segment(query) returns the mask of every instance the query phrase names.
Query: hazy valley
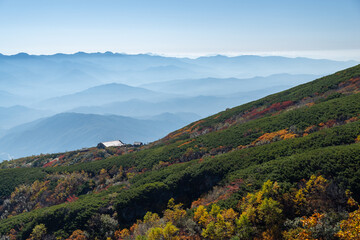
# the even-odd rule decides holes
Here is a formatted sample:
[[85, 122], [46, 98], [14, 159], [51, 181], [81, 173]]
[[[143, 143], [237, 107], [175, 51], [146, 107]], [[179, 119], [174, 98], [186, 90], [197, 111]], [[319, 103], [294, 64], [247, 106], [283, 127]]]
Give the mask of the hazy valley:
[[[347, 62], [298, 58], [249, 56], [229, 57], [223, 56], [201, 57], [197, 59], [166, 57], [142, 54], [138, 55], [115, 54], [110, 52], [89, 54], [80, 52], [75, 54], [31, 55], [23, 53], [10, 56], [0, 55], [0, 114], [1, 118], [0, 139], [0, 158], [18, 157], [34, 154], [55, 152], [93, 146], [98, 142], [113, 139], [121, 139], [129, 143], [133, 141], [150, 142], [162, 137], [167, 133], [198, 119], [208, 116], [222, 110], [242, 104], [289, 88], [341, 69], [355, 65], [354, 61]], [[117, 131], [112, 131], [113, 125], [105, 123], [110, 115], [117, 115], [121, 118], [127, 117], [127, 125], [122, 121], [118, 122]], [[176, 116], [182, 113], [186, 113], [182, 119], [174, 118], [169, 121], [155, 120], [147, 120], [163, 114], [171, 114]], [[76, 117], [70, 120], [59, 116], [82, 116], [74, 113], [93, 114], [91, 120], [80, 120]], [[47, 119], [57, 119], [58, 124], [46, 125]], [[150, 127], [146, 121], [159, 125], [159, 129]], [[96, 124], [97, 134], [85, 129], [92, 129]], [[56, 115], [67, 111], [68, 115]], [[72, 137], [66, 136], [67, 131]], [[82, 135], [84, 130], [88, 135]], [[62, 126], [70, 128], [66, 130]], [[20, 143], [21, 147], [15, 145]]]

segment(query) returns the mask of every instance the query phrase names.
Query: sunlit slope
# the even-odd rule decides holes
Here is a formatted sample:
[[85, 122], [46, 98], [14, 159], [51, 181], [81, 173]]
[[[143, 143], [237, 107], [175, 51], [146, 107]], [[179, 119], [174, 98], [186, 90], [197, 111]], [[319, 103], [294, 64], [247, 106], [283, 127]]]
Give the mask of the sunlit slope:
[[[308, 178], [312, 174], [320, 174], [332, 179], [345, 189], [350, 189], [358, 200], [360, 194], [359, 175], [360, 145], [359, 147], [360, 123], [359, 119], [360, 111], [360, 66], [351, 68], [314, 81], [220, 113], [205, 119], [195, 122], [136, 152], [91, 162], [50, 168], [8, 169], [0, 170], [8, 174], [0, 174], [1, 197], [6, 200], [19, 184], [33, 182], [36, 178], [41, 182], [50, 181], [48, 188], [45, 183], [43, 192], [53, 193], [50, 187], [51, 176], [60, 173], [64, 175], [70, 173], [87, 174], [87, 179], [95, 182], [95, 188], [88, 187], [86, 191], [76, 191], [77, 200], [32, 209], [24, 213], [15, 213], [6, 219], [0, 221], [0, 233], [6, 234], [11, 228], [18, 228], [24, 238], [28, 237], [35, 225], [45, 223], [49, 233], [63, 234], [67, 236], [76, 229], [85, 229], [88, 221], [93, 215], [100, 212], [115, 213], [120, 226], [128, 226], [138, 218], [142, 218], [147, 211], [160, 212], [164, 209], [169, 198], [173, 197], [187, 206], [217, 185], [241, 178], [245, 183], [233, 198], [238, 200], [244, 193], [258, 189], [266, 179], [276, 180], [287, 189], [303, 178]], [[107, 173], [103, 189], [96, 181], [103, 173]], [[118, 172], [111, 170], [120, 168], [123, 170], [121, 181], [117, 181]], [[17, 182], [12, 182], [8, 177], [10, 173], [17, 177]], [[226, 204], [233, 204], [230, 200]]]

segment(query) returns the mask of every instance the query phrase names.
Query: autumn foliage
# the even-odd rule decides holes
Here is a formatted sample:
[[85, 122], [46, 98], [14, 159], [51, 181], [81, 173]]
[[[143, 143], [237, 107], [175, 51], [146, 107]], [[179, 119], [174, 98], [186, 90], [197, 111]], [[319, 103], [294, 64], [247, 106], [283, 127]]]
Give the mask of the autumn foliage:
[[[148, 212], [142, 220], [138, 220], [130, 229], [120, 229], [115, 232], [115, 239], [275, 239], [302, 240], [328, 239], [328, 237], [344, 239], [359, 239], [360, 210], [357, 210], [349, 214], [348, 218], [341, 221], [340, 228], [331, 228], [326, 231], [326, 225], [329, 217], [326, 211], [337, 208], [328, 203], [332, 199], [328, 192], [332, 186], [324, 177], [312, 175], [309, 180], [300, 182], [297, 188], [288, 193], [284, 193], [278, 183], [268, 180], [262, 185], [261, 189], [253, 193], [249, 193], [240, 200], [235, 208], [222, 208], [214, 202], [210, 206], [198, 205], [189, 211], [184, 210], [182, 204], [175, 204], [174, 199], [169, 199], [168, 208], [163, 213], [163, 218], [155, 213]], [[289, 226], [287, 218], [294, 213], [299, 222], [286, 230], [285, 224]], [[353, 198], [349, 197], [352, 206], [357, 205]]]

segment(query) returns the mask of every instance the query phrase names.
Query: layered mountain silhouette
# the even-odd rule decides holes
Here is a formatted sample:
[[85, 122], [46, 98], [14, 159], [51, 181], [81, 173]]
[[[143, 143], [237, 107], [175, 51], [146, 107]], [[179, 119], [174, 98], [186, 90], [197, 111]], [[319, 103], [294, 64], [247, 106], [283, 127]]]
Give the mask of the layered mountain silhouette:
[[156, 140], [164, 136], [169, 132], [181, 127], [199, 118], [197, 115], [183, 113], [175, 114], [165, 113], [159, 116], [145, 117], [141, 119], [112, 115], [78, 114], [80, 113], [62, 113], [50, 117], [41, 119], [15, 127], [5, 132], [5, 135], [0, 138], [0, 152], [3, 159], [9, 156], [18, 157], [43, 153], [54, 153], [64, 151], [74, 150], [82, 148], [95, 146], [101, 141], [119, 140], [131, 144], [136, 141], [144, 142], [148, 142]]

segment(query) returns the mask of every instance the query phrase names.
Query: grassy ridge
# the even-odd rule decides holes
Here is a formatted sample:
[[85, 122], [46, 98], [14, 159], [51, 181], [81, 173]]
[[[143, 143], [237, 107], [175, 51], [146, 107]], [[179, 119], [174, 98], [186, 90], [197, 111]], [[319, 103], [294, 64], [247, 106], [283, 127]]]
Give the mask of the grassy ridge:
[[224, 122], [224, 121], [232, 116], [236, 115], [254, 108], [269, 104], [286, 101], [293, 101], [295, 102], [307, 97], [311, 97], [336, 89], [340, 83], [344, 82], [354, 77], [360, 76], [360, 64], [351, 68], [346, 69], [330, 75], [320, 78], [308, 83], [302, 84], [284, 91], [274, 94], [268, 96], [260, 99], [219, 113], [219, 117], [215, 119], [211, 116], [205, 119], [201, 125], [204, 127], [212, 126], [218, 123]]

